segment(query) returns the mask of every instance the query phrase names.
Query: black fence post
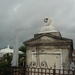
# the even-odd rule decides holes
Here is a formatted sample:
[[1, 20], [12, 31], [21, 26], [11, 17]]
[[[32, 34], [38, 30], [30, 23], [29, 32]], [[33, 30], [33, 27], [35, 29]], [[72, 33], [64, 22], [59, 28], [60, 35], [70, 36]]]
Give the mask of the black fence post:
[[73, 75], [75, 75], [75, 70], [72, 71]]
[[56, 65], [54, 63], [53, 75], [57, 74], [56, 73]]
[[53, 75], [55, 75], [55, 69], [53, 69]]
[[61, 68], [60, 70], [59, 68], [59, 75], [60, 75]]

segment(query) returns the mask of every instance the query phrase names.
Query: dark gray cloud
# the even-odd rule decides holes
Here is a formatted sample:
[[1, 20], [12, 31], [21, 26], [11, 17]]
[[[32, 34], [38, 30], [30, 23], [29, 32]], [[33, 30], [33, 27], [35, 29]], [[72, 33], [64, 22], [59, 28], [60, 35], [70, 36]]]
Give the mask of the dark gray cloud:
[[0, 0], [0, 48], [3, 47], [7, 46], [9, 44], [12, 46], [14, 46], [15, 40], [17, 35], [18, 39], [18, 40], [21, 44], [24, 40], [26, 40], [32, 37], [34, 33], [37, 33], [38, 32], [40, 27], [42, 24], [41, 25], [42, 20], [41, 19], [47, 16], [52, 18], [54, 21], [57, 28], [61, 33], [62, 35], [66, 37], [71, 38], [74, 40], [74, 44], [75, 42], [75, 33], [74, 35], [75, 31], [75, 14], [74, 16], [75, 10], [74, 11], [75, 7], [75, 0]]

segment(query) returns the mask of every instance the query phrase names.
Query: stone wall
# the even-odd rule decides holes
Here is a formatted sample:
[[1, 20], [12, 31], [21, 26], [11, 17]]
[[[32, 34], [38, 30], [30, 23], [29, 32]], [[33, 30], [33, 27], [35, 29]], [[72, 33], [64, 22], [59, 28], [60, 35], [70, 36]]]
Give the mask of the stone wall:
[[63, 49], [65, 48], [61, 49], [63, 48], [56, 48], [53, 46], [40, 46], [38, 47], [28, 47], [27, 50], [27, 64], [28, 66], [32, 66], [36, 67], [34, 66], [45, 67], [52, 67], [53, 69], [54, 65], [54, 64], [58, 67], [56, 68], [61, 68], [61, 63], [63, 67], [63, 65], [64, 65], [66, 69], [69, 65], [69, 52], [67, 48]]

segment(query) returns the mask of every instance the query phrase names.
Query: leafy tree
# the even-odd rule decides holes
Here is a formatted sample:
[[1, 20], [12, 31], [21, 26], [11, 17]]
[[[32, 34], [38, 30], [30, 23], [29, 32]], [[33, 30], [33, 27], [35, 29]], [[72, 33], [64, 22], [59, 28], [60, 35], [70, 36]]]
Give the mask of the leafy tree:
[[19, 57], [19, 63], [20, 61], [19, 65], [24, 66], [26, 63], [26, 46], [22, 45], [19, 49], [19, 51], [21, 51], [25, 54], [20, 54]]
[[24, 52], [25, 55], [26, 51], [26, 46], [22, 45], [19, 49], [20, 51]]
[[2, 58], [1, 62], [0, 63], [0, 75], [10, 75], [11, 73], [11, 72], [8, 67], [12, 66], [11, 65], [11, 55], [7, 53], [8, 54], [5, 54]]
[[12, 55], [9, 55], [8, 53], [6, 54], [2, 57], [2, 59], [0, 63], [0, 67], [3, 67], [1, 68], [6, 67], [10, 67], [11, 65]]
[[[5, 54], [2, 58], [2, 59], [0, 63], [0, 68], [9, 67], [11, 66], [12, 54], [7, 54], [9, 53]], [[22, 45], [19, 49], [19, 51], [22, 51], [23, 53], [24, 54], [19, 54], [19, 64], [23, 66], [24, 64], [25, 66], [26, 60], [26, 46]]]

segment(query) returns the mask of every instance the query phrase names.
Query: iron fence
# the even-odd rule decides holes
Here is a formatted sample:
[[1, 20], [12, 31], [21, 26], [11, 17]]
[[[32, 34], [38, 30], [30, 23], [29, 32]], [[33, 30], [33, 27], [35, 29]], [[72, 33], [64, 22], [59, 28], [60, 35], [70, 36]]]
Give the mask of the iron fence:
[[65, 69], [57, 69], [43, 68], [37, 68], [23, 67], [13, 67], [9, 68], [0, 68], [0, 75], [75, 75], [75, 70]]

